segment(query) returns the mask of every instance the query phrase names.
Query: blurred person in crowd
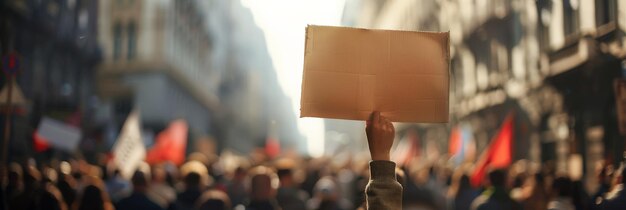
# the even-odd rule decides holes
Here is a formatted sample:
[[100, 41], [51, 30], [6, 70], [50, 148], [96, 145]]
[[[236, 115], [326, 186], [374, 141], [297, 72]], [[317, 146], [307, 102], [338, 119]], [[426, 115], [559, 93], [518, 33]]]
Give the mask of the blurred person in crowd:
[[309, 201], [308, 205], [309, 209], [322, 210], [341, 210], [349, 208], [349, 202], [345, 199], [340, 196], [339, 189], [337, 184], [335, 180], [330, 176], [326, 176], [321, 178], [316, 185], [314, 189], [314, 196]]
[[226, 187], [227, 191], [229, 197], [232, 202], [233, 206], [238, 206], [236, 205], [244, 204], [247, 198], [247, 194], [244, 183], [245, 179], [247, 175], [246, 173], [246, 169], [240, 166], [235, 169], [229, 182]]
[[29, 165], [24, 167], [23, 174], [23, 190], [9, 201], [9, 209], [13, 209], [28, 210], [37, 208], [37, 202], [33, 202], [41, 195], [41, 186], [40, 188], [41, 178], [42, 178], [40, 173], [33, 165]]
[[445, 165], [445, 160], [444, 163], [433, 162], [430, 167], [428, 171], [428, 180], [425, 186], [428, 191], [432, 193], [433, 199], [434, 204], [435, 202], [436, 209], [446, 209], [446, 203], [445, 194], [448, 189], [448, 184], [446, 183], [448, 175], [447, 169], [442, 165]]
[[[352, 191], [353, 187], [357, 184], [356, 181], [356, 175], [353, 169], [353, 162], [352, 158], [353, 154], [346, 154], [347, 158], [346, 158], [345, 162], [341, 163], [340, 169], [338, 170], [336, 178], [337, 184], [341, 190], [340, 191], [340, 195], [342, 199], [346, 206], [350, 209], [354, 209], [353, 207], [360, 205], [360, 203], [352, 203], [355, 199]], [[395, 176], [399, 178], [398, 174], [399, 169], [397, 168]]]
[[441, 203], [445, 202], [445, 196], [443, 199], [436, 191], [432, 189], [432, 185], [429, 185], [431, 172], [431, 167], [423, 164], [422, 166], [413, 166], [409, 169], [410, 171], [410, 179], [407, 180], [406, 189], [404, 190], [405, 194], [403, 196], [403, 204], [405, 208], [414, 209], [422, 209], [433, 210], [444, 209], [443, 204]]
[[133, 186], [133, 191], [131, 195], [119, 201], [116, 205], [117, 210], [162, 210], [164, 209], [148, 198], [146, 194], [149, 186], [148, 183], [148, 173], [138, 170], [133, 174], [131, 181]]
[[130, 182], [123, 177], [119, 169], [111, 165], [109, 170], [110, 172], [109, 178], [105, 184], [107, 192], [113, 203], [115, 203], [126, 197], [131, 194], [132, 188]]
[[365, 191], [366, 197], [367, 209], [372, 210], [398, 210], [402, 209], [402, 187], [396, 178], [396, 164], [390, 160], [390, 152], [395, 136], [395, 130], [393, 124], [386, 118], [375, 111], [370, 116], [366, 124], [366, 134], [370, 153], [372, 161], [370, 163], [370, 179]]
[[293, 169], [296, 163], [289, 159], [282, 159], [277, 161], [276, 167], [280, 185], [278, 189], [276, 198], [279, 204], [283, 210], [294, 210], [305, 209], [306, 207], [307, 193], [299, 189], [293, 174]]
[[45, 166], [41, 168], [42, 176], [42, 186], [45, 187], [47, 183], [48, 184], [51, 183], [53, 184], [58, 182], [58, 174], [55, 169], [52, 168], [47, 166]]
[[22, 167], [18, 164], [14, 162], [12, 162], [9, 167], [8, 176], [8, 182], [4, 189], [7, 200], [11, 200], [18, 195], [23, 191], [23, 174]]
[[185, 190], [177, 195], [176, 204], [176, 209], [184, 210], [188, 209], [192, 209], [196, 201], [200, 196], [202, 194], [203, 190], [200, 184], [200, 173], [192, 172], [187, 174], [187, 175], [183, 177], [183, 181], [185, 184]]
[[[355, 170], [356, 176], [354, 180], [354, 185], [351, 190], [353, 194], [353, 198], [352, 203], [356, 205], [361, 205], [365, 209], [365, 194], [364, 192], [366, 187], [369, 180], [369, 164], [367, 160], [354, 165], [356, 166], [353, 170]], [[405, 191], [406, 189], [406, 185], [408, 177], [405, 176], [404, 183], [401, 183]]]
[[68, 210], [67, 204], [63, 201], [62, 195], [60, 191], [51, 183], [47, 183], [44, 187], [44, 190], [38, 202], [39, 210]]
[[77, 194], [77, 184], [73, 177], [70, 175], [61, 173], [57, 183], [57, 187], [60, 191], [64, 200], [64, 201], [68, 206], [72, 206], [76, 200]]
[[479, 192], [471, 186], [469, 176], [462, 172], [460, 172], [454, 176], [449, 190], [448, 194], [451, 199], [451, 203], [452, 207], [451, 209], [458, 210], [469, 210], [472, 203], [479, 195]]
[[[307, 161], [308, 162], [307, 167], [306, 176], [304, 181], [301, 186], [301, 188], [307, 192], [307, 194], [312, 195], [315, 185], [317, 182], [321, 177], [321, 169], [325, 164], [323, 158], [312, 158], [305, 161]], [[362, 191], [358, 192], [362, 194]]]
[[626, 186], [626, 168], [623, 164], [616, 173], [615, 180], [616, 180], [616, 184], [611, 191], [607, 193], [604, 200], [600, 202], [596, 209], [605, 210], [621, 210], [626, 209], [626, 189], [623, 188]]
[[513, 176], [512, 184], [512, 187], [509, 193], [511, 198], [517, 202], [521, 202], [525, 200], [528, 195], [526, 183], [527, 178], [525, 173], [521, 172], [517, 172], [519, 173]]
[[78, 184], [74, 178], [71, 174], [70, 164], [64, 161], [59, 164], [59, 175], [58, 180], [56, 184], [61, 193], [64, 200], [68, 207], [72, 207], [73, 206], [77, 196], [77, 190]]
[[589, 206], [589, 196], [584, 188], [584, 182], [578, 179], [571, 179], [572, 181], [572, 192], [571, 196], [576, 210], [586, 210], [586, 207]]
[[102, 188], [98, 181], [95, 181], [94, 183], [86, 186], [83, 190], [78, 201], [73, 209], [76, 210], [111, 210], [115, 209], [111, 202], [109, 200], [105, 192]]
[[196, 210], [230, 210], [231, 208], [231, 203], [229, 198], [227, 194], [221, 191], [217, 190], [208, 190], [208, 191], [202, 194], [198, 201], [196, 205]]
[[280, 208], [276, 201], [276, 191], [278, 187], [279, 183], [277, 176], [270, 168], [263, 166], [258, 166], [251, 169], [250, 174], [249, 199], [250, 199], [246, 206], [246, 209], [251, 210], [279, 210]]
[[611, 188], [611, 183], [613, 175], [614, 170], [612, 165], [611, 164], [601, 163], [600, 168], [597, 173], [598, 183], [598, 188], [596, 192], [592, 194], [591, 199], [591, 203], [590, 201], [591, 206], [598, 204], [603, 201], [603, 197]]
[[183, 190], [177, 195], [177, 199], [175, 203], [176, 210], [188, 210], [193, 209], [195, 205], [197, 200], [206, 189], [212, 182], [212, 181], [208, 175], [208, 170], [204, 164], [198, 161], [190, 161], [182, 165], [180, 171], [183, 178], [184, 186]]
[[161, 207], [166, 209], [175, 202], [176, 198], [176, 192], [174, 188], [168, 185], [167, 180], [166, 182], [167, 177], [167, 173], [162, 165], [156, 165], [152, 167], [152, 180], [150, 184], [150, 188], [148, 190], [147, 194], [149, 198], [161, 206]]
[[503, 209], [520, 210], [521, 208], [518, 203], [513, 200], [509, 195], [505, 187], [506, 182], [507, 178], [507, 172], [502, 169], [497, 169], [489, 171], [488, 178], [487, 188], [481, 195], [474, 200], [471, 206], [471, 210], [490, 210]]
[[523, 203], [524, 210], [546, 210], [547, 208], [549, 195], [546, 191], [546, 185], [544, 176], [540, 173], [536, 173], [535, 175], [531, 177], [532, 188], [532, 192], [531, 192], [529, 197], [524, 200]]
[[553, 181], [552, 188], [552, 198], [548, 204], [547, 210], [574, 210], [576, 209], [573, 202], [572, 197], [573, 190], [572, 186], [573, 186], [572, 182], [569, 178], [565, 177], [558, 177]]

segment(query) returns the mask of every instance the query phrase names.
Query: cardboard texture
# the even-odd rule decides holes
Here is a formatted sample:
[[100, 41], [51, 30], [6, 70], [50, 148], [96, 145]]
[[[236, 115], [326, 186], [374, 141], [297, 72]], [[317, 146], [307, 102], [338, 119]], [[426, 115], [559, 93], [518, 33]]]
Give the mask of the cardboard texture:
[[307, 28], [301, 101], [301, 117], [315, 117], [360, 120], [366, 120], [373, 111], [380, 111], [382, 115], [395, 122], [440, 123], [447, 122], [449, 113], [449, 32], [419, 32], [363, 29], [309, 25]]

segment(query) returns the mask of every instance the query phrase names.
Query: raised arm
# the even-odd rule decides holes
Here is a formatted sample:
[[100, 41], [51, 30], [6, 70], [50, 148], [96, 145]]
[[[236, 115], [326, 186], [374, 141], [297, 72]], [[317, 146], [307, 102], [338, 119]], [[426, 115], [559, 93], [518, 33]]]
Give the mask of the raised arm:
[[372, 160], [370, 163], [370, 179], [366, 189], [367, 210], [402, 210], [402, 186], [396, 181], [395, 170], [396, 164], [390, 160], [390, 152], [393, 142], [395, 134], [395, 130], [392, 123], [378, 112], [373, 112], [367, 122], [366, 129], [368, 144]]

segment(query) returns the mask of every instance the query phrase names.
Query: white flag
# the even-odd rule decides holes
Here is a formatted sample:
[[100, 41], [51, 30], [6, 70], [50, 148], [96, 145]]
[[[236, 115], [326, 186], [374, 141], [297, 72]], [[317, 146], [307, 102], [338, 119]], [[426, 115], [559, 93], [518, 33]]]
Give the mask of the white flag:
[[72, 153], [76, 149], [80, 141], [81, 133], [80, 129], [66, 124], [60, 121], [47, 117], [43, 117], [40, 122], [37, 132], [43, 139], [53, 147], [62, 150]]
[[130, 179], [143, 160], [145, 159], [146, 153], [146, 149], [143, 143], [143, 140], [141, 136], [139, 112], [135, 110], [130, 113], [113, 148], [114, 161], [121, 173], [125, 178]]

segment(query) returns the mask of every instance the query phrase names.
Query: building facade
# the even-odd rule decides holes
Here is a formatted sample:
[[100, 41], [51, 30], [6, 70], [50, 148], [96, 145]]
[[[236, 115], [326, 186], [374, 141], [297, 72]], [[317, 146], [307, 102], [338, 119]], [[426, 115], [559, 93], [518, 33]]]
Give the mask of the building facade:
[[100, 1], [99, 41], [103, 52], [103, 61], [98, 67], [98, 90], [107, 106], [107, 115], [111, 117], [109, 127], [119, 128], [131, 110], [136, 109], [140, 111], [144, 131], [155, 133], [163, 129], [174, 119], [184, 119], [190, 125], [190, 140], [212, 134], [212, 126], [219, 103], [216, 95], [220, 78], [210, 66], [211, 56], [211, 39], [206, 24], [206, 8], [203, 1], [187, 0], [169, 1], [117, 0], [115, 1]]
[[[100, 103], [96, 94], [94, 85], [95, 67], [101, 58], [101, 52], [97, 44], [98, 1], [94, 0], [28, 1], [9, 0], [0, 2], [0, 55], [4, 56], [13, 53], [17, 55], [20, 68], [15, 77], [16, 83], [25, 98], [25, 102], [14, 106], [12, 114], [12, 126], [9, 147], [9, 156], [11, 161], [21, 161], [28, 157], [37, 157], [33, 150], [33, 144], [32, 137], [42, 117], [50, 117], [81, 128], [87, 139], [93, 137], [94, 124], [90, 123], [98, 116], [91, 114], [98, 109]], [[0, 86], [4, 87], [8, 82], [6, 73], [1, 75]], [[6, 113], [5, 108], [7, 104], [2, 104], [2, 122], [4, 127]], [[91, 144], [81, 144], [80, 148], [89, 148]]]
[[[278, 85], [276, 74], [268, 52], [263, 33], [254, 21], [251, 11], [238, 1], [222, 0], [164, 0], [160, 1], [144, 0], [100, 1], [99, 41], [103, 52], [103, 62], [98, 68], [98, 90], [108, 107], [103, 115], [113, 116], [108, 130], [117, 131], [130, 109], [139, 109], [145, 132], [156, 133], [174, 119], [181, 118], [186, 119], [190, 127], [189, 145], [200, 138], [216, 140], [218, 150], [229, 149], [245, 154], [257, 147], [264, 146], [266, 137], [274, 136], [280, 140], [284, 148], [299, 148], [302, 138], [296, 128], [295, 116], [291, 111], [290, 102]], [[272, 123], [277, 127], [270, 132]], [[191, 145], [187, 151], [195, 150]]]
[[617, 130], [613, 80], [622, 77], [620, 64], [624, 57], [623, 36], [626, 24], [625, 3], [618, 1], [569, 0], [561, 1], [545, 0], [541, 1], [527, 0], [483, 0], [397, 1], [370, 0], [366, 1], [347, 1], [343, 24], [360, 27], [390, 29], [433, 31], [450, 31], [451, 57], [450, 103], [451, 121], [448, 125], [428, 125], [422, 135], [425, 143], [432, 142], [445, 152], [448, 134], [442, 134], [458, 124], [465, 123], [470, 125], [479, 152], [489, 144], [491, 137], [495, 135], [505, 116], [514, 115], [514, 159], [526, 159], [536, 163], [554, 162], [558, 172], [572, 171], [567, 161], [575, 156], [582, 157], [587, 187], [592, 188], [596, 164], [603, 159], [620, 160], [624, 145], [623, 138]]

